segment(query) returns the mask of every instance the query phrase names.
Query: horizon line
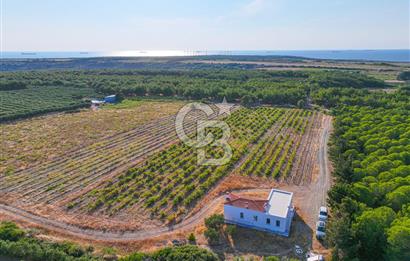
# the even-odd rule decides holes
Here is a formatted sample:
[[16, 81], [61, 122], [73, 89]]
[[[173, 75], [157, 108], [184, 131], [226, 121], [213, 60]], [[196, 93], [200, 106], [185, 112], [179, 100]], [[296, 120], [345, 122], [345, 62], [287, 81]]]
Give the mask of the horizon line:
[[386, 49], [380, 48], [376, 48], [372, 49], [368, 48], [352, 48], [348, 49], [139, 49], [117, 50], [2, 50], [1, 53], [10, 52], [69, 52], [137, 52], [142, 52], [146, 51], [150, 52], [155, 51], [164, 51], [187, 52], [243, 52], [250, 51], [271, 52], [294, 51], [399, 51], [399, 50], [403, 51], [407, 50], [410, 51], [410, 48], [390, 48]]

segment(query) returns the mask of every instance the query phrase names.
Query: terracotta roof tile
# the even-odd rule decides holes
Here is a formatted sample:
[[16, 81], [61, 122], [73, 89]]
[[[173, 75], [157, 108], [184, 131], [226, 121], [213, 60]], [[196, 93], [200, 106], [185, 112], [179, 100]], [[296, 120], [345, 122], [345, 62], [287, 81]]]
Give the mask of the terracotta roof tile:
[[241, 197], [237, 195], [232, 193], [227, 193], [227, 197], [231, 198], [230, 199], [230, 200], [234, 200], [239, 198]]
[[268, 201], [267, 200], [253, 199], [243, 198], [236, 195], [230, 194], [229, 193], [230, 199], [231, 200], [227, 200], [224, 204], [229, 205], [241, 208], [245, 208], [261, 212], [265, 212], [265, 205]]

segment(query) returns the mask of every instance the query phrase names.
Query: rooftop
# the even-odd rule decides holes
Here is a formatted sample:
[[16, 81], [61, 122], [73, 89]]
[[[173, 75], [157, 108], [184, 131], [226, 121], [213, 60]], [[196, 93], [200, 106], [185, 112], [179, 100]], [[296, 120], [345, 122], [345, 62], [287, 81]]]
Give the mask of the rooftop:
[[268, 200], [269, 209], [268, 210], [268, 214], [276, 216], [286, 218], [288, 214], [289, 209], [291, 205], [293, 194], [292, 192], [283, 191], [283, 190], [272, 189], [269, 195]]
[[267, 200], [256, 199], [244, 198], [241, 197], [231, 193], [229, 193], [227, 197], [228, 198], [230, 199], [225, 202], [225, 205], [229, 205], [241, 208], [244, 208], [253, 210], [261, 212], [265, 212], [265, 208], [267, 201]]
[[288, 214], [289, 209], [291, 205], [293, 193], [276, 189], [272, 189], [267, 200], [258, 199], [244, 198], [234, 194], [230, 193], [227, 196], [227, 200], [224, 205], [229, 205], [234, 206], [240, 208], [245, 208], [261, 212], [267, 213], [274, 216], [286, 218]]

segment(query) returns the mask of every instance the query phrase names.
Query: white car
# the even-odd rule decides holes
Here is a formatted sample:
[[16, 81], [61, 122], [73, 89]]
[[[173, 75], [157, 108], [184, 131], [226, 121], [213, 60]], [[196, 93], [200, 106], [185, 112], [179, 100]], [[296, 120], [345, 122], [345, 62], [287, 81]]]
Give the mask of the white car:
[[311, 252], [307, 254], [306, 257], [307, 259], [305, 260], [310, 261], [324, 261], [324, 259], [323, 255], [317, 254]]
[[308, 256], [307, 261], [324, 261], [324, 259], [322, 255], [316, 255], [314, 256], [309, 257]]
[[321, 206], [319, 210], [319, 214], [318, 217], [320, 221], [327, 221], [328, 217], [328, 215], [327, 208], [323, 206]]
[[318, 221], [316, 224], [316, 237], [319, 239], [324, 239], [326, 235], [326, 223], [323, 221]]

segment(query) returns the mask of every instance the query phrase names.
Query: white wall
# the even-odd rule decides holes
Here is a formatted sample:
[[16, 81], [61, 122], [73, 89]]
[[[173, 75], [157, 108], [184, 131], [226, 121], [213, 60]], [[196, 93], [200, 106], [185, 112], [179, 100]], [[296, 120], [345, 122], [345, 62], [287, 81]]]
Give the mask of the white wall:
[[[251, 226], [256, 227], [267, 230], [275, 231], [283, 233], [286, 231], [287, 225], [288, 220], [286, 218], [282, 218], [268, 215], [267, 214], [249, 209], [244, 209], [236, 207], [229, 205], [224, 205], [224, 216], [226, 220], [231, 221], [235, 223], [239, 223], [247, 226]], [[276, 226], [276, 220], [280, 220], [280, 227]], [[266, 218], [270, 218], [270, 224], [266, 224]], [[244, 217], [242, 219], [240, 216], [240, 212], [244, 213]], [[258, 216], [257, 221], [254, 220], [254, 216]]]

